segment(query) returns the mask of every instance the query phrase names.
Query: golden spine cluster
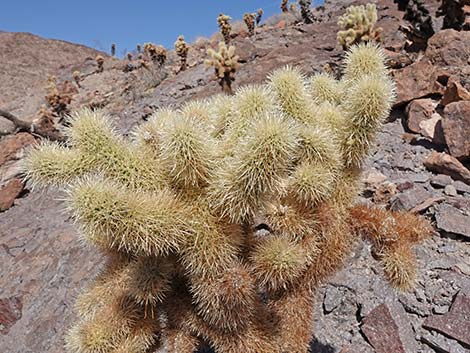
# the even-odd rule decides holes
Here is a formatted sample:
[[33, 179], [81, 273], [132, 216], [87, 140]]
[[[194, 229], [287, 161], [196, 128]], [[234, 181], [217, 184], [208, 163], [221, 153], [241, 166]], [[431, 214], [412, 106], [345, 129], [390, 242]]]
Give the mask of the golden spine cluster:
[[192, 353], [201, 341], [208, 342], [217, 353], [306, 353], [311, 336], [314, 290], [340, 268], [359, 237], [370, 240], [390, 283], [399, 288], [408, 288], [413, 281], [414, 258], [410, 248], [429, 232], [429, 224], [415, 216], [353, 206], [353, 200], [361, 164], [378, 129], [390, 110], [394, 95], [394, 86], [387, 73], [382, 50], [370, 43], [352, 47], [347, 56], [344, 77], [338, 81], [324, 73], [307, 79], [298, 69], [288, 67], [272, 72], [266, 84], [240, 88], [233, 96], [219, 95], [203, 101], [188, 102], [177, 110], [161, 109], [135, 131], [133, 140], [124, 139], [112, 127], [106, 114], [85, 110], [77, 113], [70, 124], [68, 146], [45, 142], [29, 151], [25, 166], [27, 175], [34, 183], [65, 188], [69, 209], [80, 226], [83, 240], [99, 248], [109, 259], [103, 272], [78, 298], [76, 308], [79, 319], [66, 338], [69, 353], [143, 353], [163, 347], [170, 353]]

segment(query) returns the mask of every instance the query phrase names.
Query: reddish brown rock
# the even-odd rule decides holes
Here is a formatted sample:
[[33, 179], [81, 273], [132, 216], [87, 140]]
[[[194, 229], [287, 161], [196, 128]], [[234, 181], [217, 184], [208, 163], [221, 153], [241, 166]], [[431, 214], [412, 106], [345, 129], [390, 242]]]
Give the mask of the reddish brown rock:
[[435, 112], [435, 109], [437, 105], [437, 102], [433, 100], [428, 98], [418, 99], [412, 101], [408, 104], [406, 108], [407, 124], [408, 129], [413, 132], [417, 133], [421, 133], [420, 123], [425, 120], [430, 119]]
[[396, 83], [397, 91], [397, 98], [394, 106], [401, 106], [413, 100], [424, 97], [443, 94], [444, 90], [444, 87], [438, 80], [440, 76], [439, 71], [436, 67], [426, 60], [424, 59], [402, 69], [393, 72], [393, 76]]
[[436, 111], [436, 109], [438, 102], [428, 98], [414, 100], [407, 105], [406, 112], [407, 119], [406, 123], [409, 130], [415, 133], [419, 133], [423, 136], [428, 138], [436, 144], [445, 144], [441, 121], [441, 116]]
[[12, 297], [0, 299], [0, 334], [7, 334], [12, 326], [21, 318], [22, 314], [22, 301], [20, 297]]
[[9, 181], [0, 191], [0, 212], [8, 210], [13, 204], [15, 199], [19, 196], [22, 191], [24, 186], [23, 182], [19, 179], [16, 178]]
[[466, 345], [470, 345], [470, 298], [464, 295], [459, 293], [456, 297], [448, 314], [440, 315], [434, 315], [427, 318], [423, 324], [424, 328], [440, 332], [465, 344]]
[[470, 157], [470, 101], [459, 101], [447, 105], [444, 110], [444, 116], [442, 120], [442, 126], [445, 139], [451, 155], [459, 159], [466, 159]]
[[35, 139], [31, 134], [22, 132], [17, 134], [5, 137], [4, 139], [0, 140], [0, 166], [6, 162], [10, 160], [17, 159], [19, 151], [23, 148], [34, 143], [35, 143]]
[[464, 100], [470, 100], [470, 94], [459, 82], [454, 79], [450, 79], [448, 83], [443, 96], [440, 102], [441, 105], [445, 106], [450, 103], [459, 101]]
[[461, 32], [450, 29], [442, 30], [429, 39], [427, 48], [422, 59], [402, 69], [394, 71], [393, 75], [397, 85], [397, 97], [396, 106], [401, 106], [415, 99], [435, 95], [443, 95], [450, 77], [452, 77], [456, 80], [462, 80], [467, 78], [470, 74], [470, 66], [468, 62], [469, 51], [468, 44], [470, 41], [470, 32]]
[[364, 320], [361, 329], [364, 334], [377, 353], [387, 353], [391, 352], [398, 353], [407, 353], [400, 338], [399, 332], [399, 328], [386, 304], [381, 304], [370, 312]]
[[442, 174], [450, 175], [454, 180], [460, 180], [470, 185], [470, 171], [461, 163], [455, 158], [445, 153], [440, 153], [433, 151], [424, 162], [425, 167], [431, 171]]

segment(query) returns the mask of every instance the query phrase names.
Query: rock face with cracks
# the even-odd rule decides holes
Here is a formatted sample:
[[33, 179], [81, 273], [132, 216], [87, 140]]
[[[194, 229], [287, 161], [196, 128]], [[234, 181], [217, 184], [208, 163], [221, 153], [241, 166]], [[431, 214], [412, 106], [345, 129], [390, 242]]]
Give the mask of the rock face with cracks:
[[382, 265], [386, 277], [396, 288], [405, 289], [412, 285], [415, 272], [412, 246], [430, 233], [429, 223], [412, 215], [353, 205], [361, 166], [378, 129], [389, 112], [394, 95], [394, 86], [387, 74], [381, 49], [369, 44], [355, 47], [347, 54], [343, 79], [338, 81], [323, 73], [307, 79], [297, 69], [286, 67], [271, 74], [266, 85], [241, 87], [234, 96], [216, 96], [206, 100], [188, 102], [176, 111], [161, 109], [135, 131], [131, 142], [115, 133], [104, 114], [85, 110], [75, 114], [69, 132], [69, 146], [47, 143], [31, 149], [25, 163], [27, 175], [34, 183], [64, 188], [70, 211], [81, 228], [82, 240], [96, 247], [109, 259], [105, 269], [78, 299], [75, 308], [80, 319], [70, 330], [66, 340], [69, 353], [150, 352], [163, 345], [168, 352], [191, 353], [205, 340], [218, 353], [250, 352], [254, 353], [307, 352], [311, 334], [313, 297], [317, 286], [340, 268], [357, 240], [364, 238], [371, 242], [374, 255]]

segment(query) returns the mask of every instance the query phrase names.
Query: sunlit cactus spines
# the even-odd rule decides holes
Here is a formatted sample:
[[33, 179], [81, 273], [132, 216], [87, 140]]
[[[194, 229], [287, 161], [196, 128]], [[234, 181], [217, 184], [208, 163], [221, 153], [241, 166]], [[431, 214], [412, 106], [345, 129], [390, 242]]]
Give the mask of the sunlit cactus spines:
[[189, 49], [189, 47], [187, 43], [186, 43], [183, 35], [180, 35], [175, 42], [174, 45], [176, 53], [180, 58], [180, 71], [185, 71], [187, 67], [187, 60]]
[[215, 74], [223, 91], [228, 94], [233, 94], [232, 83], [235, 79], [235, 74], [239, 66], [239, 57], [235, 53], [235, 46], [229, 46], [228, 48], [224, 42], [220, 42], [219, 45], [218, 52], [212, 49], [208, 49], [207, 52], [210, 58], [205, 60], [205, 63], [207, 66], [214, 67]]
[[346, 13], [338, 19], [338, 24], [341, 30], [338, 32], [337, 37], [339, 44], [346, 48], [350, 46], [361, 42], [378, 41], [380, 40], [380, 34], [382, 30], [381, 28], [374, 28], [378, 18], [376, 6], [375, 4], [370, 3], [366, 5], [351, 6], [346, 9]]
[[221, 12], [217, 18], [218, 25], [221, 33], [224, 39], [224, 42], [228, 45], [231, 39], [231, 35], [232, 27], [230, 23], [231, 17], [222, 13]]
[[412, 248], [430, 233], [431, 227], [425, 220], [410, 214], [376, 209], [354, 204], [362, 164], [377, 131], [388, 114], [394, 97], [394, 85], [387, 73], [382, 50], [370, 43], [351, 47], [346, 57], [343, 77], [340, 81], [324, 73], [307, 78], [298, 68], [284, 67], [272, 73], [265, 84], [241, 87], [232, 95], [218, 95], [204, 100], [187, 102], [177, 109], [160, 108], [127, 139], [116, 132], [107, 115], [99, 111], [82, 110], [72, 116], [66, 145], [45, 142], [30, 149], [24, 164], [26, 176], [34, 184], [63, 189], [67, 207], [80, 229], [80, 240], [96, 247], [108, 260], [98, 277], [79, 295], [75, 307], [78, 319], [65, 338], [68, 353], [145, 353], [163, 348], [169, 353], [193, 353], [202, 342], [207, 343], [218, 353], [307, 353], [312, 334], [315, 290], [343, 266], [357, 241], [363, 239], [371, 243], [374, 256], [380, 263], [385, 277], [394, 287], [405, 290], [412, 286], [417, 267]]

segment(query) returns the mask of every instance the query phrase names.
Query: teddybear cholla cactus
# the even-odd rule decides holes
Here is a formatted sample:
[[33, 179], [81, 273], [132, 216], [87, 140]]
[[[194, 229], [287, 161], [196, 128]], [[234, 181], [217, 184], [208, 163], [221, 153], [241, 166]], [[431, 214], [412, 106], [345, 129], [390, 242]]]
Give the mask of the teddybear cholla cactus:
[[337, 36], [339, 44], [346, 48], [354, 44], [361, 42], [378, 41], [382, 30], [381, 28], [374, 28], [378, 18], [376, 6], [370, 3], [371, 4], [356, 6], [351, 6], [346, 9], [346, 13], [338, 19], [338, 24], [342, 30], [338, 32]]
[[222, 13], [221, 12], [217, 18], [218, 26], [226, 44], [228, 45], [230, 41], [231, 37], [231, 33], [232, 27], [230, 23], [231, 17]]
[[229, 94], [233, 94], [233, 91], [231, 85], [235, 78], [235, 73], [239, 67], [239, 62], [238, 64], [239, 57], [235, 53], [235, 46], [229, 46], [228, 49], [224, 42], [220, 42], [218, 52], [210, 48], [206, 51], [211, 58], [204, 61], [206, 65], [214, 67], [216, 76], [219, 80], [219, 83], [225, 93]]
[[180, 34], [174, 44], [174, 45], [176, 53], [180, 58], [180, 71], [185, 71], [187, 67], [187, 58], [189, 50], [189, 47], [185, 41], [184, 36]]
[[254, 35], [256, 13], [245, 13], [243, 17], [243, 19], [247, 27], [249, 35], [250, 36]]
[[160, 66], [164, 65], [165, 62], [167, 58], [167, 53], [166, 49], [162, 46], [160, 45], [156, 45], [152, 43], [145, 43], [144, 46], [144, 52], [152, 61]]
[[412, 284], [414, 268], [411, 245], [421, 240], [429, 229], [427, 223], [411, 215], [353, 206], [361, 164], [378, 128], [389, 113], [394, 89], [385, 69], [381, 50], [372, 45], [361, 45], [348, 52], [343, 80], [339, 81], [321, 73], [307, 80], [297, 69], [286, 67], [271, 74], [267, 84], [244, 87], [233, 96], [220, 95], [202, 102], [189, 102], [176, 111], [162, 109], [136, 130], [134, 142], [126, 141], [113, 130], [107, 117], [97, 112], [83, 111], [76, 114], [69, 132], [70, 148], [46, 142], [30, 152], [26, 163], [29, 179], [40, 184], [66, 186], [70, 209], [82, 229], [82, 239], [98, 248], [110, 258], [105, 269], [77, 301], [76, 308], [80, 319], [67, 336], [68, 351], [76, 353], [154, 352], [162, 343], [169, 353], [192, 353], [202, 339], [207, 342], [219, 353], [306, 353], [311, 334], [313, 294], [318, 285], [341, 267], [356, 240], [361, 236], [370, 240], [387, 277], [396, 287], [405, 288]]

